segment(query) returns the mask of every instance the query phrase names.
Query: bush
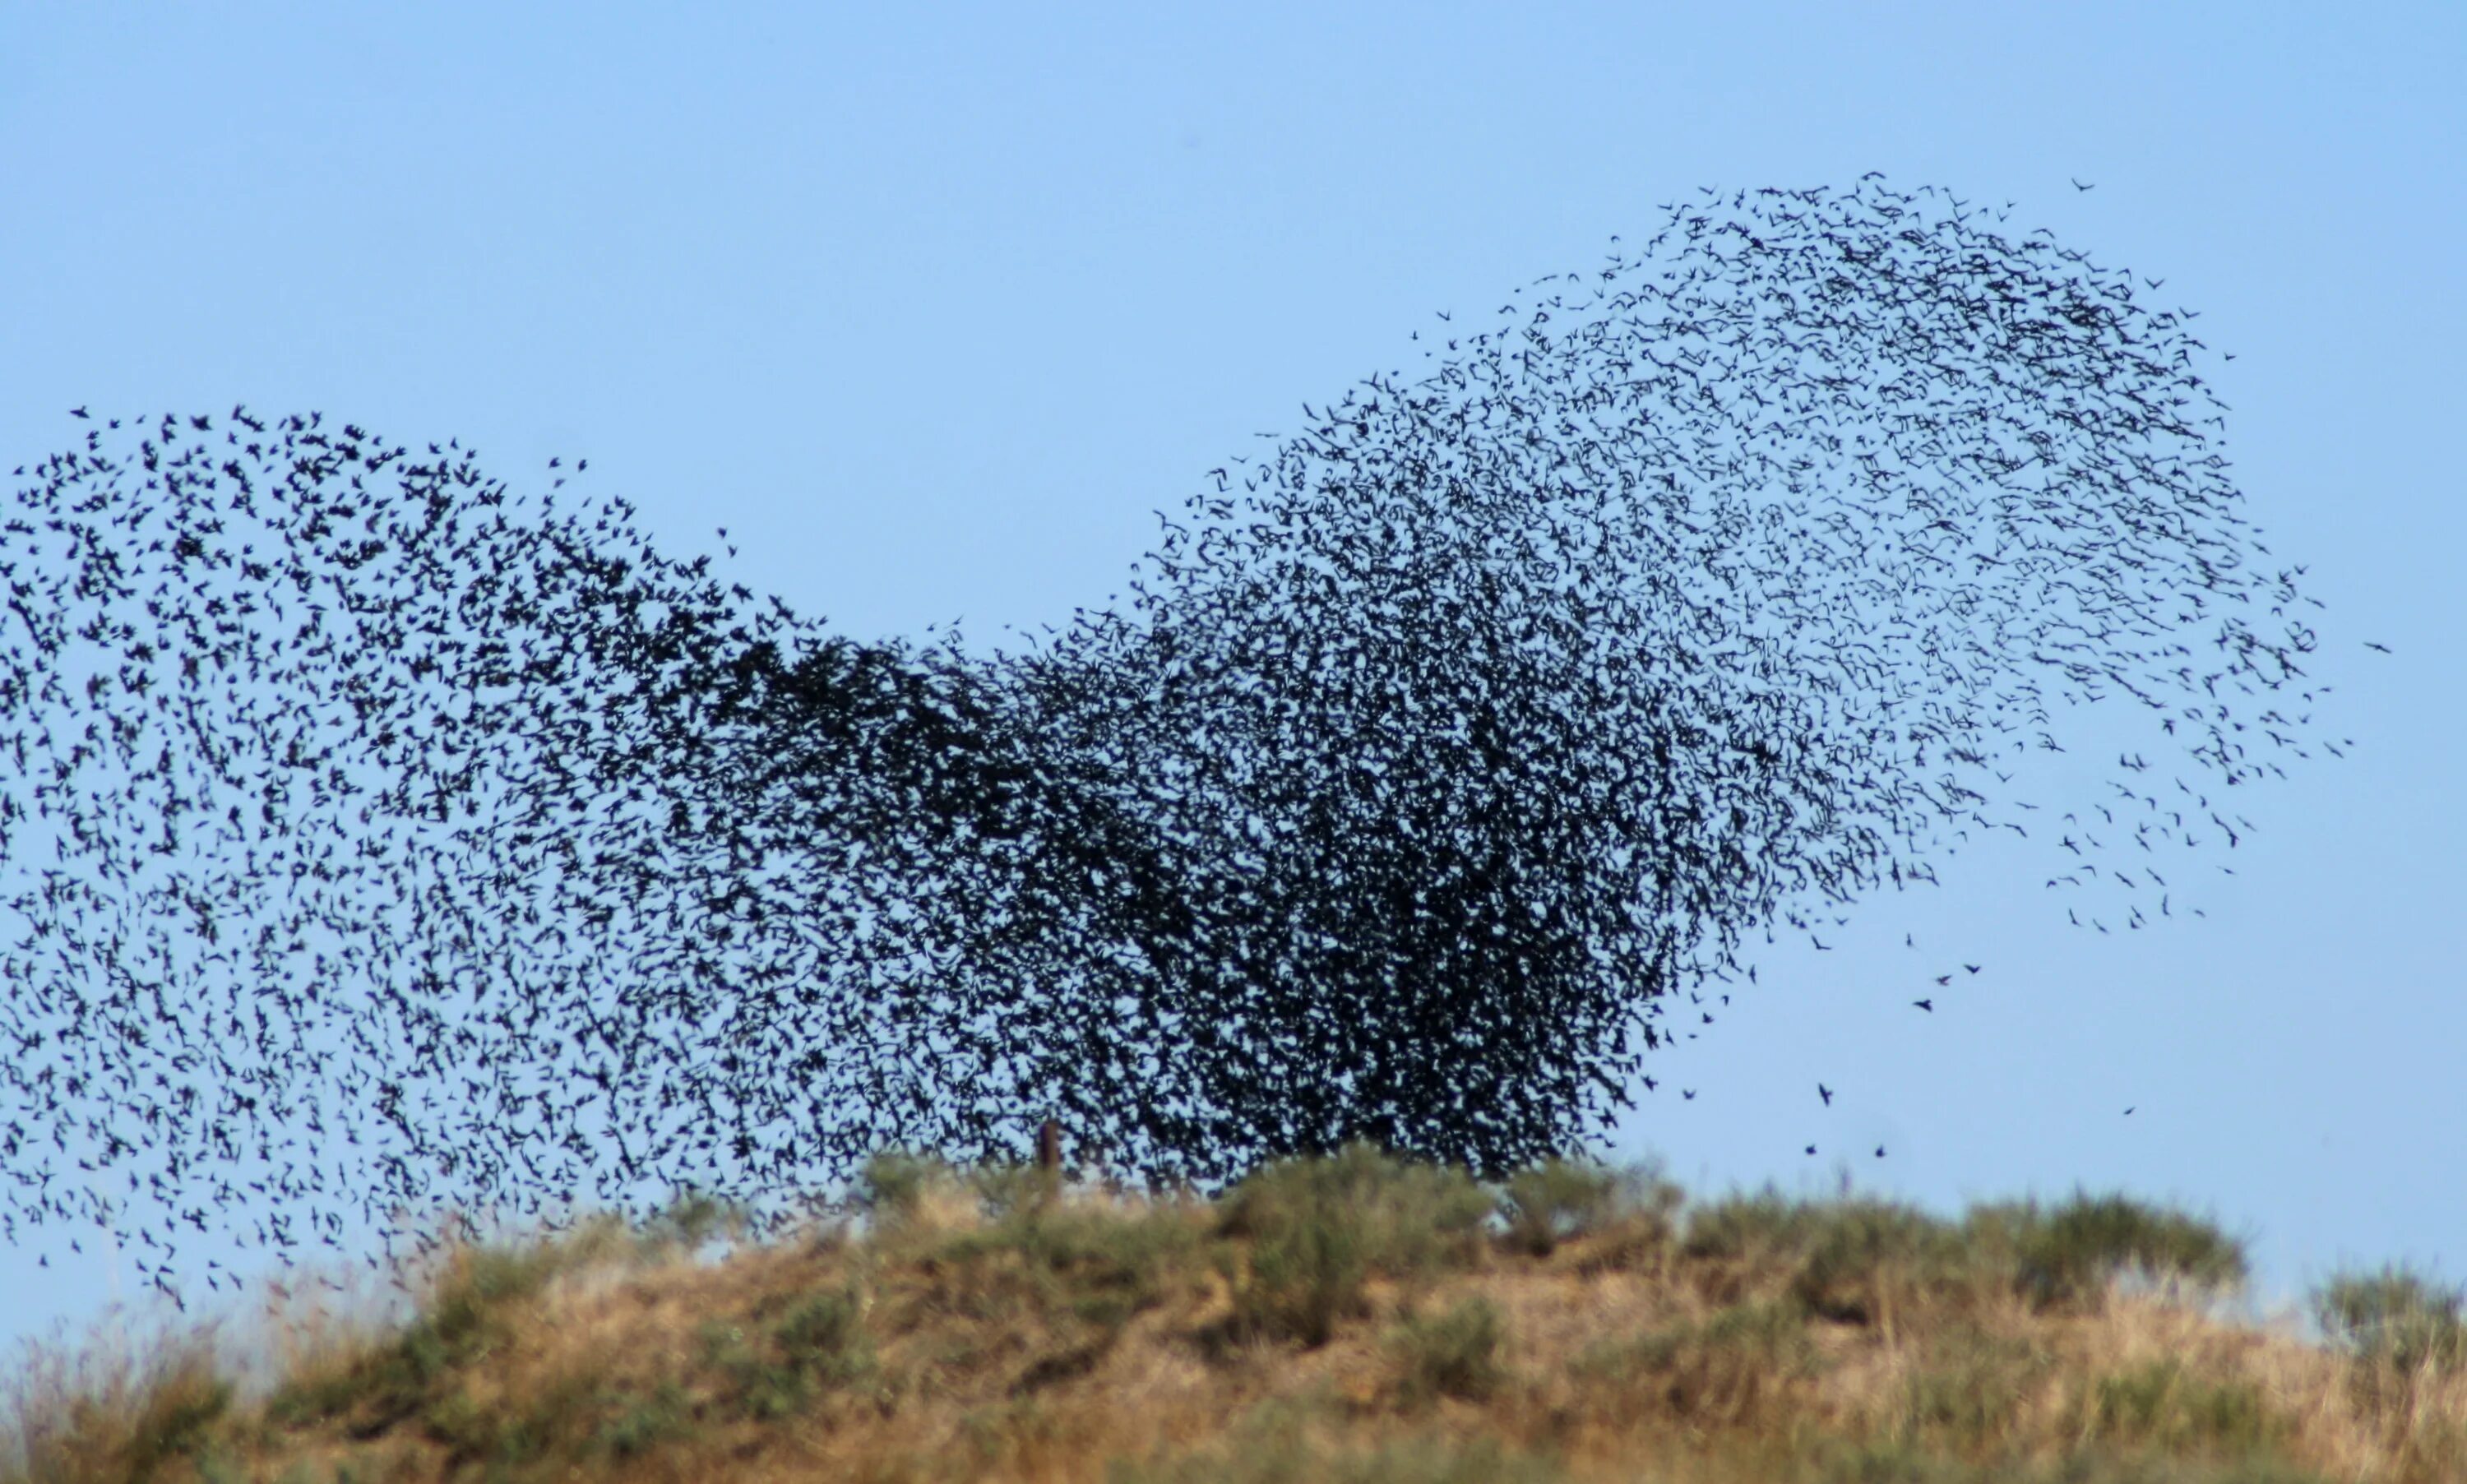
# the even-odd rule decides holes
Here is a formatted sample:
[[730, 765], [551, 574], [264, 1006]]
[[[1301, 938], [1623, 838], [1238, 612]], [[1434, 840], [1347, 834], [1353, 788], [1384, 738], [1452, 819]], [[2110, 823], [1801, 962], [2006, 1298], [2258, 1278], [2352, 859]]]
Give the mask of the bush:
[[751, 1224], [752, 1212], [742, 1202], [713, 1197], [689, 1187], [676, 1192], [668, 1206], [645, 1223], [637, 1235], [638, 1249], [647, 1255], [674, 1248], [690, 1255], [716, 1232], [723, 1232], [733, 1241], [742, 1241]]
[[2339, 1275], [2314, 1294], [2313, 1310], [2326, 1336], [2352, 1358], [2348, 1390], [2359, 1406], [2371, 1415], [2404, 1415], [2413, 1410], [2419, 1381], [2467, 1370], [2467, 1329], [2458, 1316], [2463, 1299], [2459, 1291], [2436, 1287], [2405, 1270], [2387, 1267], [2373, 1275]]
[[2242, 1245], [2207, 1222], [2120, 1196], [2093, 1197], [2079, 1192], [2051, 1211], [2042, 1212], [2035, 1202], [2004, 1203], [1974, 1210], [1965, 1226], [1981, 1248], [2014, 1262], [2016, 1290], [2039, 1310], [2096, 1303], [2112, 1276], [2131, 1269], [2208, 1288], [2240, 1288], [2249, 1270]]
[[1576, 1360], [1576, 1372], [1610, 1390], [1626, 1409], [1649, 1408], [1699, 1426], [1755, 1427], [1762, 1423], [1788, 1384], [1814, 1376], [1824, 1363], [1809, 1337], [1804, 1314], [1796, 1303], [1764, 1301], [1731, 1305], [1698, 1322], [1683, 1321], [1622, 1340], [1595, 1344]]
[[875, 1236], [887, 1236], [934, 1228], [972, 1215], [980, 1208], [980, 1200], [969, 1191], [959, 1171], [939, 1157], [889, 1147], [871, 1156], [858, 1174], [854, 1203], [867, 1213]]
[[1753, 1195], [1733, 1195], [1689, 1211], [1681, 1250], [1688, 1258], [1753, 1261], [1803, 1250], [1812, 1243], [1824, 1216], [1814, 1204], [1791, 1201], [1770, 1186]]
[[1477, 1295], [1460, 1301], [1446, 1313], [1434, 1318], [1409, 1320], [1392, 1341], [1402, 1367], [1402, 1391], [1409, 1404], [1418, 1405], [1440, 1394], [1477, 1402], [1488, 1398], [1503, 1375], [1497, 1359], [1505, 1323], [1494, 1304]]
[[1895, 1316], [1930, 1301], [1959, 1303], [1972, 1293], [1970, 1249], [1951, 1226], [1913, 1208], [1884, 1202], [1859, 1202], [1830, 1207], [1802, 1235], [1805, 1245], [1792, 1278], [1791, 1294], [1811, 1315], [1837, 1322], [1890, 1324]]
[[725, 1374], [734, 1384], [736, 1404], [745, 1415], [771, 1421], [800, 1411], [819, 1390], [837, 1388], [871, 1376], [876, 1365], [871, 1341], [862, 1323], [862, 1297], [852, 1289], [847, 1292], [807, 1294], [771, 1328], [770, 1337], [779, 1359], [774, 1362], [746, 1342], [742, 1328], [711, 1320], [701, 1328], [704, 1360]]
[[1237, 1329], [1324, 1345], [1339, 1319], [1368, 1313], [1364, 1284], [1372, 1271], [1402, 1280], [1416, 1280], [1445, 1264], [1464, 1262], [1480, 1254], [1480, 1229], [1493, 1208], [1493, 1201], [1461, 1170], [1400, 1163], [1369, 1144], [1355, 1143], [1329, 1158], [1279, 1160], [1256, 1171], [1229, 1192], [1219, 1211], [1218, 1234], [1251, 1240], [1250, 1273], [1234, 1290]]
[[1508, 1220], [1510, 1244], [1535, 1257], [1550, 1255], [1559, 1242], [1595, 1228], [1617, 1208], [1621, 1184], [1617, 1174], [1587, 1163], [1554, 1158], [1513, 1174], [1505, 1182], [1500, 1208]]
[[2359, 1359], [2410, 1371], [2429, 1367], [2442, 1374], [2467, 1368], [2467, 1325], [2461, 1325], [2460, 1311], [2467, 1295], [2455, 1289], [2439, 1288], [2402, 1268], [2387, 1267], [2372, 1275], [2338, 1275], [2317, 1292], [2312, 1302], [2315, 1315], [2328, 1337]]

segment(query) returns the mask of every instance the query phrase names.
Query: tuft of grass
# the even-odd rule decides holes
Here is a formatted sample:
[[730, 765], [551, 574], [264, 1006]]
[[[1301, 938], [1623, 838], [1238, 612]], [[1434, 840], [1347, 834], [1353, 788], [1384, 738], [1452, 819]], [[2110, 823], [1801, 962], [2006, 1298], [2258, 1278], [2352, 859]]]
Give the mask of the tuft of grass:
[[2195, 1375], [2172, 1357], [2097, 1378], [2082, 1403], [2077, 1427], [2087, 1441], [2125, 1444], [2147, 1450], [2212, 1457], [2247, 1458], [2259, 1453], [2275, 1440], [2273, 1419], [2261, 1390], [2252, 1383], [2217, 1381]]
[[1965, 1322], [1948, 1327], [1904, 1383], [1885, 1430], [1894, 1441], [1955, 1456], [1971, 1456], [1986, 1450], [2010, 1430], [2014, 1420], [2059, 1369], [2058, 1357], [2035, 1338], [2001, 1333], [1980, 1323]]

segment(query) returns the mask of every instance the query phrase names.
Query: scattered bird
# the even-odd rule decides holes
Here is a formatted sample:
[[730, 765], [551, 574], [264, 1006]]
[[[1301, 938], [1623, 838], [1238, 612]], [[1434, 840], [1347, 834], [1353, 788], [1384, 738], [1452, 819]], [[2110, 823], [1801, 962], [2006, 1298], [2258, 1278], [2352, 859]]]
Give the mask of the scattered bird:
[[1820, 1082], [1819, 1091], [1824, 1105], [1829, 1107], [1833, 1094], [1831, 1091]]
[[2094, 183], [2086, 184], [2075, 178], [2068, 177], [2078, 191], [2085, 191], [2094, 189]]
[[1982, 966], [1972, 964], [1964, 964], [1963, 966], [1969, 974], [1976, 975], [1980, 972]]
[[1886, 1157], [1886, 1151], [1884, 1146], [1878, 1145], [1874, 1153], [1874, 1158], [1881, 1158]]
[[2386, 654], [2392, 652], [2386, 644], [2374, 641], [2365, 641], [2366, 647]]
[[1915, 1006], [1925, 1011], [1932, 1013], [1933, 1009], [1933, 1003], [1932, 999], [1922, 999], [1912, 1001]]

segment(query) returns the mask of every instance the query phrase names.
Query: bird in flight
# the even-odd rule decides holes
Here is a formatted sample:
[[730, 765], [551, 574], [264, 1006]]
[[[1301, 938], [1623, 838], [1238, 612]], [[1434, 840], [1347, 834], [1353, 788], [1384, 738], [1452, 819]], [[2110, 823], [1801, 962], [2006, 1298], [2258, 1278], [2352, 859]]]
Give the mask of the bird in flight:
[[1833, 1091], [1821, 1083], [1818, 1088], [1824, 1106], [1829, 1106], [1833, 1096]]
[[2068, 177], [2077, 191], [2086, 191], [2094, 189], [2094, 183], [2084, 183], [2075, 178]]
[[1925, 1011], [1932, 1013], [1933, 1009], [1933, 1003], [1932, 999], [1922, 999], [1912, 1001], [1915, 1006]]

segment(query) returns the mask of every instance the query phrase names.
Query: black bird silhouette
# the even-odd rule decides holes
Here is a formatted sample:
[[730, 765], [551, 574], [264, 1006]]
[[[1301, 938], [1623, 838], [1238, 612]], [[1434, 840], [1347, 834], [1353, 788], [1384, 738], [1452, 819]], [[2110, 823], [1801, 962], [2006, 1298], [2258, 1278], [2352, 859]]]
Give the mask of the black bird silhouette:
[[1932, 1014], [1933, 1008], [1932, 999], [1923, 999], [1912, 1001], [1915, 1006]]
[[1820, 1093], [1824, 1105], [1829, 1107], [1833, 1094], [1831, 1091], [1820, 1083], [1819, 1088]]
[[1970, 974], [1975, 975], [1980, 972], [1981, 966], [1973, 964], [1964, 964], [1963, 967]]
[[1946, 986], [1950, 984], [1952, 978], [1951, 973], [1946, 973], [1935, 978], [1935, 982], [1940, 986]]
[[2366, 647], [2387, 654], [2391, 652], [2387, 645], [2374, 641], [2365, 641]]
[[[1124, 592], [1023, 655], [973, 654], [961, 640], [857, 641], [650, 545], [622, 503], [509, 486], [456, 439], [401, 443], [319, 415], [156, 417], [79, 430], [0, 509], [0, 903], [15, 917], [0, 942], [0, 1127], [84, 1121], [83, 1192], [63, 1179], [7, 1181], [11, 1212], [113, 1213], [154, 1263], [170, 1214], [285, 1248], [364, 1218], [687, 1182], [776, 1223], [890, 1142], [965, 1158], [1018, 1153], [1052, 1108], [1133, 1175], [1217, 1186], [1271, 1157], [1365, 1141], [1501, 1176], [1608, 1127], [1668, 1030], [1669, 994], [1736, 971], [1744, 932], [1810, 927], [1791, 902], [1936, 878], [1926, 853], [1944, 833], [2001, 826], [1997, 753], [2059, 745], [2055, 708], [2118, 696], [2209, 741], [2179, 767], [2256, 783], [2313, 726], [2229, 711], [2284, 687], [2318, 716], [2297, 580], [2260, 558], [2184, 323], [2042, 233], [2013, 243], [1946, 193], [1855, 187], [1707, 197], [1589, 274], [1536, 284], [1411, 378], [1376, 374], [1201, 481]], [[256, 1180], [182, 1184], [254, 1157]]]
[[1887, 1157], [1885, 1147], [1880, 1145], [1876, 1148], [1874, 1157], [1880, 1158]]
[[2076, 178], [2068, 177], [2077, 191], [2086, 191], [2094, 188], [2094, 183], [2091, 184], [2082, 183]]

